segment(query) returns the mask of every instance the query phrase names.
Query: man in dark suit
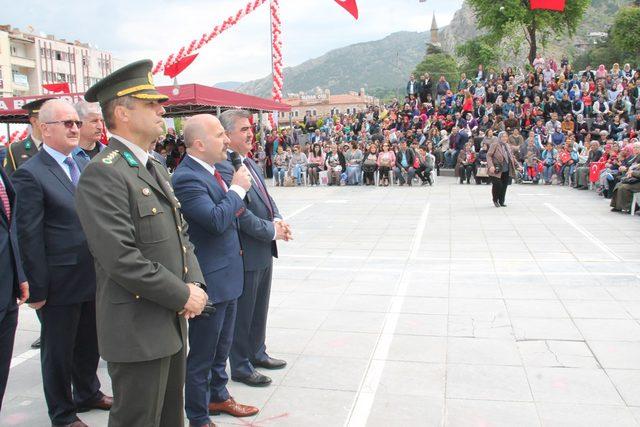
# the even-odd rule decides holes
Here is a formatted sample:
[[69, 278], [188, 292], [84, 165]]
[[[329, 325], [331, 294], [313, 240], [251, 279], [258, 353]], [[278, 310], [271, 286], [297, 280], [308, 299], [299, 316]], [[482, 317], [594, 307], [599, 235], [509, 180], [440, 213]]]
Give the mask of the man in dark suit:
[[148, 156], [149, 143], [161, 135], [164, 127], [162, 102], [169, 98], [157, 91], [151, 78], [152, 62], [147, 59], [129, 64], [105, 77], [87, 91], [84, 98], [91, 103], [99, 100], [107, 128], [113, 135], [106, 149], [96, 156], [83, 172], [77, 191], [76, 206], [95, 261], [97, 277], [96, 312], [99, 350], [101, 355], [107, 362], [114, 393], [114, 403], [109, 415], [109, 427], [155, 426], [166, 427], [182, 426], [184, 418], [184, 391], [187, 320], [201, 314], [207, 301], [203, 278], [187, 233], [187, 226], [179, 212], [180, 205], [173, 193], [168, 172]]
[[29, 296], [29, 287], [22, 269], [18, 246], [15, 223], [15, 212], [16, 196], [13, 188], [5, 172], [0, 167], [0, 269], [1, 273], [0, 278], [0, 411], [8, 378], [18, 317], [18, 306], [25, 302]]
[[210, 317], [191, 319], [189, 330], [189, 348], [185, 389], [185, 407], [191, 426], [198, 427], [211, 425], [209, 415], [224, 412], [237, 417], [253, 416], [258, 412], [257, 408], [237, 403], [229, 394], [226, 386], [228, 379], [225, 369], [232, 342], [236, 314], [237, 300], [243, 289], [243, 265], [237, 219], [245, 210], [243, 199], [251, 185], [249, 173], [244, 166], [234, 173], [228, 188], [213, 164], [225, 160], [229, 141], [219, 120], [210, 114], [192, 116], [185, 125], [185, 144], [189, 152], [172, 177], [175, 193], [182, 205], [181, 209], [189, 225], [190, 235], [207, 287], [207, 293], [216, 310]]
[[4, 163], [5, 172], [9, 176], [23, 164], [32, 157], [40, 150], [42, 143], [42, 138], [40, 126], [40, 122], [38, 117], [40, 109], [43, 103], [52, 98], [50, 97], [45, 97], [30, 102], [23, 105], [22, 109], [28, 111], [29, 122], [31, 126], [31, 134], [23, 140], [9, 145], [7, 149], [7, 154]]
[[433, 94], [433, 83], [430, 77], [429, 73], [425, 73], [422, 77], [419, 83], [420, 95], [421, 102], [427, 102], [428, 96]]
[[[407, 146], [407, 141], [403, 138], [400, 143], [400, 148], [396, 156], [396, 163], [393, 169], [394, 175], [398, 180], [401, 187], [406, 181], [410, 187], [416, 172], [414, 166], [415, 154], [412, 149]], [[407, 173], [407, 178], [403, 175]]]
[[12, 178], [18, 197], [16, 220], [23, 266], [30, 285], [29, 306], [40, 311], [42, 348], [41, 353], [43, 385], [50, 418], [53, 425], [80, 427], [85, 425], [75, 413], [95, 409], [110, 410], [112, 399], [102, 393], [96, 371], [99, 359], [97, 344], [95, 316], [95, 272], [92, 258], [75, 207], [75, 191], [81, 172], [86, 164], [83, 158], [71, 156], [78, 144], [80, 121], [72, 105], [62, 100], [49, 100], [42, 106], [40, 113], [43, 147], [35, 156], [13, 173]]
[[[246, 157], [252, 148], [253, 134], [249, 119], [250, 113], [240, 110], [228, 110], [220, 115], [220, 120], [230, 140], [230, 149], [237, 153], [251, 174], [252, 184], [248, 192], [247, 209], [239, 218], [240, 228], [240, 238], [243, 250], [244, 270], [244, 290], [238, 302], [234, 339], [230, 357], [232, 379], [253, 386], [266, 386], [271, 383], [271, 379], [255, 370], [256, 366], [266, 369], [280, 369], [286, 367], [286, 362], [269, 356], [266, 351], [265, 336], [272, 277], [273, 256], [277, 257], [276, 240], [284, 240], [292, 238], [289, 225], [283, 221], [275, 203], [268, 193], [262, 174], [254, 161]], [[230, 183], [233, 176], [233, 166], [228, 160], [215, 164], [226, 183]]]

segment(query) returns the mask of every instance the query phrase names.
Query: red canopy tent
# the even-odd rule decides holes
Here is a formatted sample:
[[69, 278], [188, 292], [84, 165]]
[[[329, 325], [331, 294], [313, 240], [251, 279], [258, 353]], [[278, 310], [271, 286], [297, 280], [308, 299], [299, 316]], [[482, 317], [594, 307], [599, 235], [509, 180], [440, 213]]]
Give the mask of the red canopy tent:
[[[171, 98], [163, 104], [166, 110], [165, 117], [176, 117], [204, 113], [218, 113], [227, 109], [236, 108], [246, 109], [255, 113], [263, 112], [286, 112], [292, 110], [289, 105], [262, 98], [231, 91], [195, 84], [188, 84], [176, 86], [161, 86], [157, 89]], [[74, 93], [5, 98], [0, 98], [0, 123], [28, 123], [27, 111], [20, 108], [27, 102], [45, 96], [60, 98], [75, 102], [83, 98], [84, 93]], [[173, 93], [177, 88], [177, 94]]]

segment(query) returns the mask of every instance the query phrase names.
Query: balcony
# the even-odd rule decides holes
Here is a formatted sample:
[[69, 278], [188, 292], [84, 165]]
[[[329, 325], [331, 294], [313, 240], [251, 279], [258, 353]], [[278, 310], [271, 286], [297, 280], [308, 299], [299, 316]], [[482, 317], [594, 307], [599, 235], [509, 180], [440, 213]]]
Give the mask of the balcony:
[[15, 55], [16, 54], [11, 54], [11, 60], [10, 60], [12, 65], [22, 67], [34, 69], [36, 68], [36, 63], [34, 59], [24, 57]]

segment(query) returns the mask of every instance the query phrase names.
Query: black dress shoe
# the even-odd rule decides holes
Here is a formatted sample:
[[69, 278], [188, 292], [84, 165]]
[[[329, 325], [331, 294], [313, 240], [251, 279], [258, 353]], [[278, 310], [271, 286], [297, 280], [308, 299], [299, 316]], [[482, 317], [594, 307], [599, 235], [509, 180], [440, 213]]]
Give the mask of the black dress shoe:
[[41, 348], [41, 340], [39, 337], [38, 339], [34, 341], [31, 345], [32, 350], [33, 349], [37, 349]]
[[495, 207], [499, 208], [500, 206], [499, 202], [495, 201], [493, 202]]
[[232, 377], [232, 381], [240, 382], [252, 387], [265, 387], [271, 384], [272, 380], [268, 377], [254, 370], [253, 374], [247, 377]]
[[503, 207], [507, 207], [507, 205], [503, 203], [501, 203], [500, 206]]
[[254, 367], [258, 367], [271, 370], [283, 369], [288, 363], [284, 360], [269, 357], [263, 361], [256, 361], [252, 363]]

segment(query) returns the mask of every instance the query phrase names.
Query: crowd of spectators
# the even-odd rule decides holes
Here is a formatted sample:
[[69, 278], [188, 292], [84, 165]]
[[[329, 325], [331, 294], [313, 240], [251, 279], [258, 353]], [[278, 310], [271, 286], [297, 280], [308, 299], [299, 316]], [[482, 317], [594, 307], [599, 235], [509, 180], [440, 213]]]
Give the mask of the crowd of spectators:
[[[411, 76], [407, 84], [405, 97], [349, 114], [342, 113], [321, 117], [306, 116], [289, 127], [270, 131], [262, 144], [256, 143], [253, 156], [276, 185], [389, 185], [394, 182], [400, 185], [433, 184], [432, 170], [438, 176], [442, 168], [453, 168], [461, 183], [488, 183], [486, 172], [486, 154], [501, 132], [506, 132], [515, 157], [524, 166], [519, 181], [572, 186], [581, 189], [593, 188], [605, 198], [612, 198], [619, 182], [635, 184], [634, 172], [640, 159], [633, 147], [640, 133], [640, 73], [628, 64], [592, 67], [576, 72], [565, 58], [559, 62], [537, 55], [533, 69], [526, 71], [511, 67], [496, 70], [479, 66], [474, 76], [460, 75], [458, 82], [450, 82], [442, 75], [435, 80], [429, 75]], [[183, 137], [170, 128], [165, 137], [158, 140], [156, 151], [163, 156], [170, 171], [174, 171], [186, 154]], [[612, 206], [616, 209], [629, 210], [629, 206]]]
[[[507, 66], [499, 71], [479, 66], [474, 76], [461, 75], [458, 82], [449, 82], [441, 75], [434, 81], [430, 75], [411, 76], [405, 97], [349, 114], [341, 113], [323, 117], [306, 116], [291, 126], [268, 132], [264, 144], [257, 144], [253, 156], [277, 186], [309, 185], [391, 185], [433, 184], [432, 178], [444, 168], [454, 169], [460, 183], [488, 183], [486, 172], [486, 154], [501, 132], [506, 132], [512, 153], [524, 168], [517, 181], [573, 186], [580, 189], [593, 188], [603, 197], [612, 198], [616, 187], [621, 181], [634, 182], [632, 172], [637, 169], [640, 158], [634, 148], [640, 129], [640, 71], [634, 71], [629, 64], [591, 67], [576, 72], [565, 58], [558, 62], [538, 55], [530, 72]], [[173, 169], [184, 155], [184, 147], [173, 131], [158, 147], [167, 158], [168, 168]], [[629, 210], [628, 206], [614, 206], [615, 209]]]

